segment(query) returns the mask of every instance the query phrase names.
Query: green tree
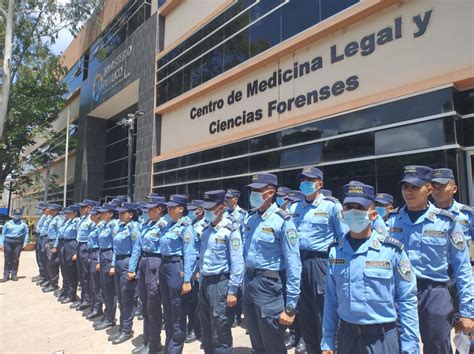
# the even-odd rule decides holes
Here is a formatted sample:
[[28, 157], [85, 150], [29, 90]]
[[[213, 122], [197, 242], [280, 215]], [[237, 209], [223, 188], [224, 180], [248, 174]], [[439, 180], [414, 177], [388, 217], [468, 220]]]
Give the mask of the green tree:
[[26, 148], [35, 144], [34, 138], [40, 136], [47, 138], [51, 136], [51, 125], [64, 105], [65, 85], [60, 82], [60, 78], [67, 72], [61, 64], [60, 57], [51, 52], [50, 47], [56, 41], [61, 30], [68, 29], [73, 34], [77, 34], [85, 20], [102, 8], [104, 0], [71, 0], [61, 6], [56, 0], [0, 0], [0, 57], [4, 51], [3, 70], [3, 101], [0, 110], [0, 190], [2, 190], [7, 176], [12, 175], [18, 184], [24, 186], [31, 182], [31, 178], [23, 175], [25, 162], [38, 165], [46, 161], [26, 161], [24, 154]]

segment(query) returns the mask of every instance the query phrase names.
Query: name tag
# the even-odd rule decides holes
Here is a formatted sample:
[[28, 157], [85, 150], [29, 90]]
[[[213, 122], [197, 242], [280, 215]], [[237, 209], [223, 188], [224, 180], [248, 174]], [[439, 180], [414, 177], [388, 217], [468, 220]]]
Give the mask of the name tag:
[[264, 227], [260, 230], [263, 232], [269, 233], [273, 234], [274, 231], [273, 228], [269, 227]]
[[330, 264], [341, 265], [345, 264], [345, 261], [347, 260], [344, 259], [330, 258], [329, 261]]
[[316, 211], [312, 214], [315, 216], [322, 217], [328, 217], [328, 213], [324, 211]]
[[366, 261], [365, 267], [373, 267], [390, 269], [391, 264], [390, 261]]
[[424, 230], [423, 235], [423, 236], [432, 237], [445, 237], [446, 235], [444, 231], [432, 230]]
[[399, 233], [403, 232], [403, 228], [394, 227], [390, 227], [389, 231], [392, 232]]
[[226, 244], [226, 242], [227, 242], [225, 238], [216, 238], [215, 241], [216, 243], [221, 244]]

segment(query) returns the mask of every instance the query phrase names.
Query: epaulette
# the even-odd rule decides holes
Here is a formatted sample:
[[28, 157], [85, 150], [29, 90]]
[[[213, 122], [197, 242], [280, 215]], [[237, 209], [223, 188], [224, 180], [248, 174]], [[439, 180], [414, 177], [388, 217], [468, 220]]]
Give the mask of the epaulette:
[[231, 221], [232, 222], [237, 222], [237, 220], [233, 215], [229, 214], [227, 217], [227, 219]]
[[233, 226], [233, 224], [231, 223], [226, 225], [225, 224], [225, 228], [231, 231], [232, 232], [236, 230], [237, 228]]
[[322, 199], [332, 201], [334, 203], [339, 203], [340, 205], [340, 201], [337, 198], [330, 196], [326, 196]]
[[281, 209], [280, 209], [276, 211], [276, 214], [280, 216], [284, 219], [287, 220], [291, 218], [290, 214], [289, 214], [285, 211]]
[[474, 215], [474, 207], [471, 207], [466, 205], [462, 205], [460, 209], [462, 211], [466, 211], [473, 215]]
[[190, 220], [183, 220], [181, 224], [182, 226], [186, 227], [190, 225], [191, 225], [189, 221]]
[[399, 208], [395, 208], [397, 209], [394, 209], [388, 212], [388, 216], [398, 214], [399, 210]]
[[395, 246], [397, 248], [401, 251], [404, 247], [404, 244], [398, 240], [392, 237], [388, 236], [386, 236], [383, 241], [383, 243], [384, 243]]
[[238, 212], [242, 214], [245, 214], [247, 212], [243, 209], [239, 209]]
[[452, 213], [444, 209], [435, 208], [434, 211], [435, 214], [445, 216], [451, 219], [453, 222], [456, 221], [456, 216]]

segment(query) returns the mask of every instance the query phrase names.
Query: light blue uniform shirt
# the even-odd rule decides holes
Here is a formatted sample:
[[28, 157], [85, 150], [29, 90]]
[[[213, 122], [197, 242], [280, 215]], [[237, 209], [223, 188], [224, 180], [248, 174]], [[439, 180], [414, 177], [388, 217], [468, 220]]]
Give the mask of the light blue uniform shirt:
[[27, 225], [25, 221], [21, 220], [16, 221], [12, 220], [8, 220], [4, 225], [2, 231], [2, 236], [0, 240], [0, 245], [3, 245], [5, 237], [22, 239], [24, 244], [24, 245], [28, 244], [28, 238], [29, 230]]
[[256, 269], [279, 271], [286, 270], [286, 305], [295, 308], [299, 299], [301, 274], [302, 269], [299, 250], [300, 248], [298, 236], [295, 226], [289, 214], [282, 210], [274, 202], [262, 215], [258, 211], [254, 211], [249, 214], [243, 225], [244, 258], [245, 266], [249, 268]]
[[113, 219], [113, 220], [109, 221], [101, 230], [98, 235], [98, 244], [100, 249], [109, 249], [113, 248], [113, 238], [118, 229], [119, 225], [118, 226], [117, 220]]
[[217, 225], [213, 226], [211, 224], [204, 229], [201, 235], [200, 262], [200, 273], [205, 276], [210, 275], [217, 275], [226, 273], [230, 273], [228, 288], [228, 294], [236, 295], [238, 290], [242, 283], [244, 266], [243, 257], [243, 246], [239, 229], [229, 219], [223, 218]]
[[375, 230], [376, 230], [376, 232], [382, 235], [388, 235], [388, 230], [386, 224], [384, 220], [381, 216], [377, 215], [377, 217], [371, 222], [372, 224], [372, 229]]
[[132, 221], [126, 224], [122, 223], [119, 226], [117, 231], [113, 237], [113, 247], [112, 266], [115, 266], [116, 256], [119, 255], [131, 255], [135, 241], [138, 237], [139, 233], [137, 222]]
[[145, 224], [140, 233], [134, 245], [131, 258], [129, 264], [129, 272], [135, 273], [137, 270], [138, 264], [140, 257], [142, 251], [152, 253], [159, 254], [161, 253], [160, 244], [160, 238], [162, 233], [166, 228], [168, 224], [167, 219], [161, 217], [157, 222], [150, 220]]
[[99, 248], [98, 238], [99, 234], [104, 227], [108, 224], [104, 221], [100, 221], [99, 223], [93, 225], [88, 237], [87, 245], [89, 249], [95, 249]]
[[474, 208], [461, 204], [454, 200], [452, 206], [447, 210], [453, 213], [457, 217], [457, 221], [461, 224], [465, 236], [468, 243], [473, 239], [474, 229]]
[[470, 261], [465, 237], [461, 225], [455, 221], [456, 217], [450, 212], [436, 208], [432, 203], [427, 210], [416, 222], [412, 223], [406, 211], [406, 206], [391, 212], [387, 223], [390, 236], [403, 243], [417, 278], [440, 282], [448, 282], [448, 263], [451, 263], [456, 279], [456, 284], [460, 305], [460, 313], [462, 317], [474, 318], [473, 307], [472, 274]]
[[[79, 222], [79, 218], [75, 217], [77, 218], [66, 220], [60, 229], [61, 237], [62, 239], [67, 240], [76, 239], [77, 235], [77, 226]], [[59, 243], [60, 242], [55, 242], [55, 246], [53, 247], [58, 247]]]
[[230, 220], [238, 227], [240, 227], [243, 222], [247, 217], [248, 216], [248, 212], [237, 205], [234, 210], [230, 210], [229, 207], [224, 214], [224, 217]]
[[48, 229], [47, 233], [49, 241], [50, 240], [55, 240], [58, 238], [59, 234], [59, 229], [62, 225], [63, 221], [60, 215], [56, 215], [58, 216], [53, 217], [51, 221], [48, 224]]
[[326, 289], [323, 320], [323, 336], [320, 347], [324, 350], [335, 350], [335, 342], [339, 319], [358, 325], [380, 324], [393, 322], [397, 321], [397, 312], [399, 313], [401, 328], [400, 335], [401, 351], [411, 353], [419, 353], [419, 332], [416, 287], [416, 280], [411, 269], [410, 263], [401, 243], [397, 241], [379, 234], [373, 230], [371, 237], [358, 248], [355, 253], [346, 236], [330, 248], [328, 268], [326, 280]]
[[191, 220], [185, 216], [175, 223], [170, 223], [160, 238], [160, 245], [162, 256], [179, 256], [183, 257], [184, 271], [184, 282], [190, 282], [195, 269], [196, 259], [196, 251], [194, 245], [194, 231]]
[[200, 257], [201, 243], [201, 236], [204, 230], [208, 225], [207, 221], [203, 218], [199, 220], [194, 222], [193, 224], [194, 232], [195, 230], [194, 237], [194, 246], [196, 250], [196, 257], [198, 258]]
[[289, 213], [292, 217], [298, 233], [300, 246], [300, 250], [310, 251], [327, 252], [329, 245], [335, 240], [337, 235], [343, 235], [349, 231], [347, 226], [342, 219], [342, 207], [337, 199], [330, 197], [326, 197], [321, 194], [310, 204], [305, 200], [298, 201], [289, 207]]
[[40, 219], [39, 217], [38, 221], [35, 226], [35, 231], [39, 234], [43, 223], [46, 217], [46, 215], [45, 214], [41, 214]]
[[80, 220], [78, 224], [77, 239], [78, 242], [87, 242], [89, 234], [92, 230], [93, 225], [95, 225], [95, 224], [91, 219], [89, 215], [85, 215], [80, 217]]
[[49, 223], [50, 223], [53, 218], [51, 215], [47, 215], [43, 222], [39, 231], [40, 232], [40, 236], [46, 236], [48, 232]]

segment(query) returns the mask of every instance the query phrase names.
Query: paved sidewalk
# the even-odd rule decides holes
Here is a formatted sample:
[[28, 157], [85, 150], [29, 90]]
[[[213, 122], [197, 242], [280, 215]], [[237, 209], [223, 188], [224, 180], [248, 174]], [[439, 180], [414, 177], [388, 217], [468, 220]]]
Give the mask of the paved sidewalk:
[[[49, 353], [60, 351], [67, 353], [131, 353], [134, 348], [142, 344], [142, 322], [135, 319], [134, 326], [135, 338], [120, 345], [113, 346], [107, 339], [108, 335], [117, 331], [119, 326], [103, 331], [95, 331], [92, 327], [92, 322], [82, 317], [82, 312], [71, 310], [68, 305], [61, 305], [51, 293], [44, 294], [38, 286], [31, 282], [31, 278], [37, 274], [37, 268], [34, 252], [22, 252], [20, 261], [19, 276], [19, 282], [0, 283], [0, 353], [30, 353], [34, 352]], [[233, 328], [234, 344], [234, 354], [245, 354], [250, 353], [250, 341], [243, 328]], [[183, 352], [189, 354], [204, 353], [199, 349], [200, 341], [189, 344], [185, 344]], [[3, 251], [0, 251], [0, 268], [3, 275]], [[166, 339], [162, 330], [162, 342]]]

